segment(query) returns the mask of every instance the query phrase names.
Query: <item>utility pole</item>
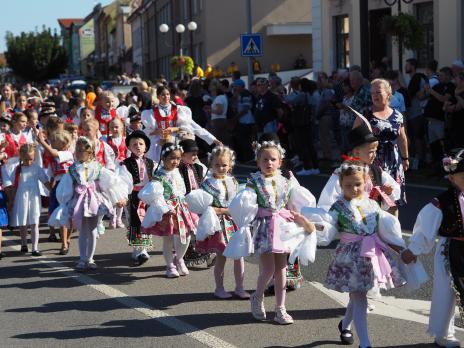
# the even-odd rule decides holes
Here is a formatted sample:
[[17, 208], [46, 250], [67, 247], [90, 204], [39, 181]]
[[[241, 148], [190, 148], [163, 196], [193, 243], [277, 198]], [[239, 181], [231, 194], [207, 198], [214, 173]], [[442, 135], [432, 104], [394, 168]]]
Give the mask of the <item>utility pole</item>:
[[361, 51], [361, 67], [362, 73], [364, 77], [368, 77], [369, 75], [369, 23], [368, 0], [360, 0], [359, 4], [360, 18], [360, 29]]
[[[247, 23], [247, 32], [248, 34], [252, 34], [252, 13], [251, 0], [246, 0]], [[252, 57], [248, 57], [248, 88], [250, 88], [251, 83], [254, 79], [253, 69], [252, 62]]]

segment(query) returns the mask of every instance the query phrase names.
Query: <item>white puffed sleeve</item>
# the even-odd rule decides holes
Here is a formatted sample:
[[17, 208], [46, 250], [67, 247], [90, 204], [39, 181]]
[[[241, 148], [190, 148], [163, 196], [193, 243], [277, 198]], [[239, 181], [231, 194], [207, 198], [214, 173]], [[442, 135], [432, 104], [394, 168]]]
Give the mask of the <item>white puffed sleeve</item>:
[[316, 207], [316, 200], [313, 194], [309, 190], [302, 186], [299, 185], [292, 188], [290, 192], [290, 196], [287, 205], [288, 209], [299, 213], [303, 207]]
[[99, 180], [99, 186], [102, 191], [108, 198], [113, 205], [119, 202], [127, 200], [128, 196], [131, 192], [129, 185], [121, 178], [113, 172], [105, 168], [102, 168], [100, 173]]
[[339, 181], [339, 176], [336, 174], [332, 174], [323, 189], [320, 196], [318, 203], [318, 207], [323, 209], [327, 211], [331, 208], [332, 204], [336, 202], [342, 193]]
[[402, 237], [402, 232], [400, 223], [397, 217], [389, 213], [379, 209], [379, 221], [378, 232], [381, 239], [385, 242], [389, 244], [396, 245], [402, 247], [407, 247]]
[[72, 199], [74, 192], [73, 181], [71, 175], [67, 172], [61, 179], [57, 187], [56, 192], [56, 196], [59, 206], [54, 210], [50, 216], [48, 223], [51, 227], [59, 228], [62, 227], [70, 227], [70, 212], [67, 203]]
[[192, 118], [192, 113], [190, 107], [178, 105], [178, 116], [177, 123], [179, 127], [187, 127], [192, 130], [195, 135], [200, 138], [206, 142], [210, 145], [216, 140], [216, 137], [196, 123]]
[[439, 228], [442, 222], [443, 215], [440, 209], [435, 207], [431, 202], [422, 208], [417, 217], [413, 230], [413, 234], [410, 239], [410, 243], [408, 247], [413, 253], [415, 255], [427, 254], [431, 251], [435, 244], [435, 240], [437, 237]]
[[254, 220], [258, 211], [257, 196], [254, 190], [250, 188], [246, 188], [246, 189], [238, 193], [231, 202], [228, 209], [231, 216], [234, 221], [237, 225], [239, 227], [247, 226], [249, 224]]
[[396, 181], [395, 181], [393, 177], [385, 171], [382, 171], [382, 185], [387, 185], [392, 187], [392, 193], [388, 196], [394, 201], [396, 201], [400, 199], [401, 195], [401, 189], [400, 184]]
[[204, 241], [208, 236], [214, 235], [215, 232], [221, 229], [220, 221], [215, 211], [211, 206], [213, 202], [213, 196], [201, 189], [192, 190], [185, 198], [190, 210], [194, 213], [201, 214], [199, 219], [197, 228], [196, 233], [196, 239], [200, 241]]
[[104, 148], [105, 168], [109, 170], [114, 171], [115, 169], [115, 159], [116, 157], [114, 152], [112, 148], [105, 142], [103, 142]]
[[156, 122], [153, 115], [153, 111], [151, 110], [143, 110], [141, 114], [141, 121], [145, 128], [145, 133], [149, 133], [157, 128]]
[[240, 229], [233, 234], [223, 253], [224, 256], [228, 258], [237, 259], [248, 256], [254, 252], [253, 243], [250, 230], [248, 226], [255, 218], [258, 211], [257, 196], [254, 190], [250, 188], [246, 188], [246, 189], [238, 193], [231, 202], [229, 206], [229, 212], [234, 221]]
[[131, 193], [133, 189], [133, 178], [132, 176], [125, 165], [118, 165], [116, 168], [115, 173], [127, 186], [128, 192]]
[[314, 208], [306, 207], [301, 210], [301, 214], [303, 215], [315, 224], [316, 228], [317, 244], [322, 246], [326, 246], [330, 244], [334, 239], [338, 232], [337, 227], [337, 223], [336, 212], [328, 212], [321, 208]]
[[149, 206], [147, 210], [144, 218], [142, 222], [142, 227], [148, 228], [154, 225], [158, 222], [162, 220], [163, 215], [170, 211], [170, 208], [164, 199], [163, 192], [164, 194], [164, 187], [160, 182], [156, 181], [152, 181], [143, 187], [144, 188], [139, 192], [138, 196], [145, 204]]

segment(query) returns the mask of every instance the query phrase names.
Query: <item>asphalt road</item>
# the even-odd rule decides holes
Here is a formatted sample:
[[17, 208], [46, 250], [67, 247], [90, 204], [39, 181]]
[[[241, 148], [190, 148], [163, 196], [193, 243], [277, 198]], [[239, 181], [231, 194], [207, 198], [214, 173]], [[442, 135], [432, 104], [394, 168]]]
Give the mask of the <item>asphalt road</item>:
[[[98, 241], [96, 259], [98, 270], [84, 274], [75, 273], [72, 268], [77, 260], [77, 235], [73, 235], [70, 253], [65, 256], [57, 255], [61, 244], [46, 242], [47, 234], [45, 228], [41, 234], [40, 247], [44, 255], [40, 259], [19, 253], [19, 235], [6, 231], [3, 250], [8, 255], [0, 263], [0, 347], [205, 347], [335, 347], [339, 345], [337, 325], [344, 313], [343, 304], [346, 299], [343, 295], [328, 291], [322, 285], [335, 244], [318, 250], [316, 262], [303, 270], [306, 281], [302, 288], [287, 294], [287, 309], [295, 319], [295, 324], [283, 327], [269, 322], [260, 323], [253, 320], [249, 311], [249, 302], [233, 299], [225, 301], [215, 300], [212, 295], [214, 288], [212, 270], [201, 266], [192, 269], [189, 276], [176, 279], [165, 279], [160, 240], [155, 239], [155, 248], [149, 261], [141, 267], [132, 267], [124, 230], [109, 230]], [[381, 299], [370, 301], [375, 307], [368, 317], [371, 338], [375, 347], [435, 347], [426, 332], [431, 285], [430, 281], [419, 291], [409, 294], [399, 289], [385, 293]], [[405, 234], [410, 233], [418, 210], [440, 191], [432, 188], [408, 187], [409, 201], [407, 207], [401, 210], [400, 217]], [[255, 258], [250, 258], [246, 264], [246, 289], [255, 289], [258, 271]], [[318, 196], [327, 178], [322, 176], [300, 178], [300, 182]], [[226, 270], [226, 288], [233, 291], [233, 273], [229, 263]], [[265, 302], [269, 318], [273, 318], [273, 297], [268, 297]], [[433, 255], [421, 258], [430, 276]], [[238, 172], [242, 179], [250, 169], [241, 167]], [[464, 332], [458, 329], [457, 337], [464, 340]]]

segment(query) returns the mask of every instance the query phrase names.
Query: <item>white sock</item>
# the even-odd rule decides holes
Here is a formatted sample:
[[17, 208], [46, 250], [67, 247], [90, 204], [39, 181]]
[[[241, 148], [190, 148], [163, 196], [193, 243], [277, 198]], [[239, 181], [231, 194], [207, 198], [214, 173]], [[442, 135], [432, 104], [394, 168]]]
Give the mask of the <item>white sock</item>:
[[367, 301], [366, 292], [355, 292], [350, 294], [350, 299], [353, 303], [353, 319], [358, 337], [360, 342], [360, 346], [363, 347], [371, 346], [368, 334], [367, 319]]

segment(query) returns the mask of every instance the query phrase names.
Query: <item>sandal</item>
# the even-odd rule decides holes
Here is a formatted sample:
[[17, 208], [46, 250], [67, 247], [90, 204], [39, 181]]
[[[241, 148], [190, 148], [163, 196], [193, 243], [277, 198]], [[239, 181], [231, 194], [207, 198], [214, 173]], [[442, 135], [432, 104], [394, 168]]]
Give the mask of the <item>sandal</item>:
[[343, 330], [342, 328], [342, 324], [343, 320], [342, 319], [339, 323], [338, 327], [340, 334], [340, 339], [342, 344], [345, 345], [350, 345], [354, 343], [353, 335], [352, 331], [347, 329]]
[[59, 255], [67, 255], [69, 251], [69, 248], [64, 248], [65, 247], [61, 248], [61, 249], [59, 253]]

